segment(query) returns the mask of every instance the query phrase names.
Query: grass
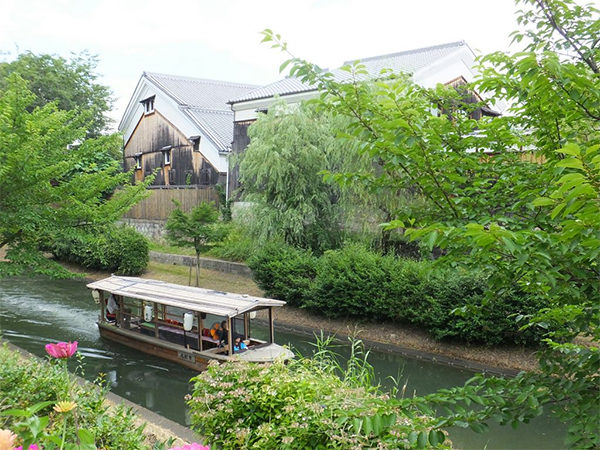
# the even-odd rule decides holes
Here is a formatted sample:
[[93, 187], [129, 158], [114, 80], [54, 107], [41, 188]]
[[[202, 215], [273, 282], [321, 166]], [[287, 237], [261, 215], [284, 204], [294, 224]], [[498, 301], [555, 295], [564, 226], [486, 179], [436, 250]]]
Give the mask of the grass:
[[153, 251], [164, 253], [168, 253], [189, 256], [195, 256], [195, 250], [191, 247], [178, 247], [170, 245], [160, 242], [149, 240], [149, 249]]
[[[263, 296], [264, 294], [259, 288], [253, 280], [245, 276], [227, 273], [200, 268], [200, 287], [235, 293], [247, 294], [257, 296]], [[158, 279], [173, 283], [185, 285], [189, 285], [190, 271], [188, 267], [177, 265], [158, 263], [150, 260], [146, 271], [142, 276], [143, 278]], [[192, 268], [192, 285], [195, 285], [195, 275], [194, 268]]]

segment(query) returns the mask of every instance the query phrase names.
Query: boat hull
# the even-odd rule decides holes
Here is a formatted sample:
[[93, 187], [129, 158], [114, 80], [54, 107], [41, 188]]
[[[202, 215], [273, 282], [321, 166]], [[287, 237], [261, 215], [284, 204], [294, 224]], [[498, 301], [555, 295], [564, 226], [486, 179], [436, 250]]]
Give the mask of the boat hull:
[[198, 352], [154, 338], [141, 335], [138, 333], [122, 329], [109, 324], [98, 323], [98, 327], [100, 332], [101, 337], [157, 357], [171, 361], [192, 369], [200, 371], [205, 370], [211, 358], [207, 358], [197, 354]]

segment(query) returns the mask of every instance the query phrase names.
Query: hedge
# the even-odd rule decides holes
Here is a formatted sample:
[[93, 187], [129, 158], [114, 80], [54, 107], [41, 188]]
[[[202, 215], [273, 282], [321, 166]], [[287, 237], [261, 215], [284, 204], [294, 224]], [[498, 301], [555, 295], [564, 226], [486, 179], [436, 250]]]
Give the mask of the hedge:
[[106, 270], [116, 274], [127, 275], [139, 275], [146, 269], [149, 259], [149, 247], [147, 239], [132, 228], [111, 226], [102, 233], [98, 235], [83, 232], [79, 234], [57, 239], [52, 245], [51, 250], [55, 257], [60, 260], [77, 264], [90, 269]]
[[258, 251], [249, 263], [257, 282], [267, 295], [332, 318], [347, 317], [365, 320], [379, 320], [413, 324], [424, 328], [437, 339], [451, 339], [468, 343], [499, 344], [537, 344], [543, 337], [543, 331], [532, 328], [521, 331], [513, 316], [532, 314], [547, 305], [541, 300], [519, 291], [491, 298], [487, 297], [487, 275], [480, 273], [461, 270], [443, 271], [433, 267], [432, 262], [383, 256], [356, 244], [350, 244], [341, 249], [329, 251], [317, 258], [306, 252], [277, 244], [272, 244]]

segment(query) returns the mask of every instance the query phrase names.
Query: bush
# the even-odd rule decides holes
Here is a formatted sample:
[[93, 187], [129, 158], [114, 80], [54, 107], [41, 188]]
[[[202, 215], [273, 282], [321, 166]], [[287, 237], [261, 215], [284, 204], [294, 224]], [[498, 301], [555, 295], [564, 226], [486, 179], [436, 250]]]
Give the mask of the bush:
[[131, 227], [114, 227], [109, 228], [100, 235], [96, 235], [83, 233], [56, 239], [51, 249], [56, 258], [60, 260], [77, 264], [90, 269], [104, 270], [123, 275], [139, 275], [146, 269], [149, 259], [149, 245], [147, 239]]
[[251, 237], [245, 232], [243, 227], [236, 225], [231, 224], [222, 226], [228, 229], [225, 239], [215, 244], [205, 255], [230, 261], [244, 262], [250, 259], [257, 248], [257, 243], [255, 239]]
[[520, 331], [515, 316], [532, 314], [545, 306], [541, 300], [521, 291], [508, 293], [489, 298], [485, 296], [487, 289], [487, 277], [480, 274], [442, 272], [430, 278], [424, 304], [429, 305], [429, 311], [424, 311], [417, 315], [426, 321], [418, 324], [426, 327], [436, 339], [451, 339], [495, 345], [504, 343], [525, 344], [534, 344], [540, 342], [545, 332], [538, 327]]
[[[119, 406], [109, 411], [108, 405], [104, 402], [105, 391], [97, 386], [83, 385], [67, 380], [63, 369], [55, 364], [46, 364], [38, 360], [23, 359], [16, 353], [11, 351], [5, 346], [0, 346], [0, 396], [2, 408], [25, 410], [44, 401], [51, 401], [51, 403], [38, 411], [35, 416], [40, 417], [49, 413], [54, 419], [49, 423], [47, 431], [51, 433], [61, 433], [56, 427], [61, 426], [62, 419], [52, 409], [57, 400], [63, 398], [65, 392], [70, 391], [76, 405], [77, 423], [69, 419], [67, 423], [67, 434], [71, 441], [75, 439], [75, 428], [89, 430], [92, 435], [98, 448], [115, 448], [140, 449], [147, 448], [144, 442], [143, 426], [135, 426], [136, 417], [130, 408]], [[29, 422], [18, 415], [13, 416], [0, 414], [0, 428], [16, 429]], [[37, 429], [42, 428], [39, 424]]]
[[545, 306], [543, 302], [521, 291], [500, 295], [490, 299], [486, 297], [488, 276], [474, 272], [440, 271], [429, 261], [419, 261], [383, 256], [356, 244], [347, 245], [342, 249], [328, 251], [318, 259], [306, 252], [277, 244], [272, 244], [259, 251], [251, 261], [250, 266], [259, 285], [269, 295], [329, 317], [352, 317], [365, 320], [385, 320], [414, 324], [427, 330], [437, 339], [453, 339], [469, 343], [496, 344], [538, 344], [544, 335], [541, 329], [520, 330], [515, 318], [517, 314], [528, 315]]
[[101, 243], [100, 248], [103, 252], [104, 256], [104, 260], [107, 270], [118, 274], [127, 275], [138, 275], [144, 272], [147, 266], [149, 259], [149, 245], [146, 238], [131, 227], [113, 227], [109, 232], [104, 235], [104, 242]]
[[267, 296], [284, 300], [291, 305], [302, 306], [305, 301], [305, 297], [311, 290], [312, 283], [316, 273], [316, 264], [317, 260], [309, 251], [296, 249], [279, 242], [271, 242], [256, 252], [247, 263], [252, 270], [254, 279]]
[[[376, 388], [363, 385], [354, 373], [342, 373], [342, 379], [337, 375], [339, 366], [318, 358], [314, 360], [304, 359], [292, 360], [287, 365], [280, 361], [266, 366], [241, 361], [209, 364], [208, 369], [193, 379], [194, 391], [188, 402], [191, 414], [192, 428], [207, 439], [210, 444], [223, 449], [256, 448], [272, 449], [381, 448], [414, 448], [417, 441], [433, 447], [444, 448], [445, 434], [441, 431], [432, 429], [434, 420], [421, 414], [410, 415], [401, 402], [381, 392]], [[354, 361], [351, 366], [361, 365], [363, 361]]]
[[304, 307], [319, 311], [329, 317], [349, 316], [360, 317], [369, 317], [373, 312], [376, 300], [386, 298], [389, 292], [385, 287], [389, 283], [393, 269], [394, 261], [392, 257], [382, 257], [354, 243], [339, 250], [328, 251], [319, 259], [314, 285], [309, 297], [305, 299]]

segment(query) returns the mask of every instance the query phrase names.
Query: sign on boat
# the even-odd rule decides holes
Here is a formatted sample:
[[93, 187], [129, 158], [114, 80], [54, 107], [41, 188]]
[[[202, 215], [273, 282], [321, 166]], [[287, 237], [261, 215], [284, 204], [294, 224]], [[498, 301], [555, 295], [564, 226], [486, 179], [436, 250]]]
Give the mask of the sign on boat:
[[[294, 357], [292, 351], [274, 343], [273, 308], [283, 306], [285, 302], [277, 300], [179, 285], [156, 280], [117, 276], [113, 276], [87, 284], [95, 301], [100, 304], [98, 327], [102, 337], [197, 370], [204, 370], [210, 360], [226, 361], [238, 359], [253, 362], [271, 362], [277, 359], [287, 360]], [[269, 342], [251, 337], [251, 320], [261, 309], [268, 313]], [[215, 329], [216, 323], [226, 325], [219, 338], [211, 336], [210, 329]]]

